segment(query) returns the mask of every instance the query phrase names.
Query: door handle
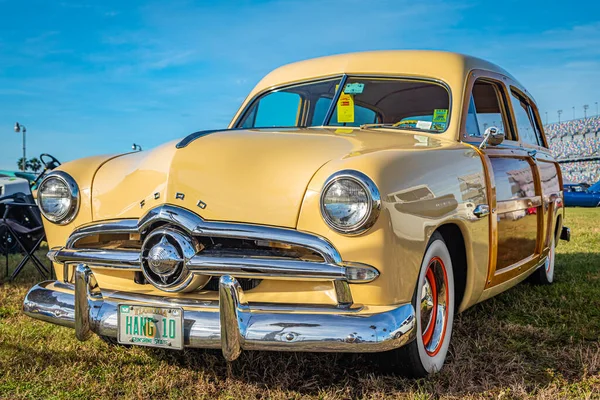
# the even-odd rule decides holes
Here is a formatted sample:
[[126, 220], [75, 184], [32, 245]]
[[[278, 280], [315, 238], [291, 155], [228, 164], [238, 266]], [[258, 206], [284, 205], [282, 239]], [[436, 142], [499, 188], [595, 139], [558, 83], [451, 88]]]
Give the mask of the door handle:
[[536, 159], [537, 151], [538, 150], [531, 150], [526, 153], [535, 160]]
[[489, 205], [483, 204], [479, 204], [481, 205], [478, 205], [474, 208], [473, 213], [477, 218], [482, 218], [490, 214], [490, 210]]

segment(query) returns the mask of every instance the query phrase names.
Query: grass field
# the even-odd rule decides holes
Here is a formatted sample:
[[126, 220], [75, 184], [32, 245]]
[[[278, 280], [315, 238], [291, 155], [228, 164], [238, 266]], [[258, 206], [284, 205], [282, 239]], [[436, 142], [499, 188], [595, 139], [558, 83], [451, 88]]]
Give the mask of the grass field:
[[[0, 283], [0, 398], [185, 398], [270, 398], [279, 399], [302, 398], [407, 398], [426, 399], [449, 398], [570, 398], [579, 399], [600, 397], [600, 209], [567, 209], [567, 224], [572, 230], [572, 242], [559, 244], [556, 262], [556, 283], [550, 287], [537, 287], [524, 283], [459, 315], [457, 319], [448, 361], [442, 373], [426, 380], [413, 380], [378, 374], [371, 357], [361, 355], [327, 355], [286, 353], [244, 352], [236, 362], [228, 365], [218, 352], [190, 350], [175, 352], [109, 346], [96, 337], [85, 343], [76, 341], [73, 331], [31, 319], [21, 313], [22, 299], [27, 290], [38, 278], [31, 267], [28, 275], [14, 283]], [[4, 265], [0, 258], [0, 274], [4, 274]]]

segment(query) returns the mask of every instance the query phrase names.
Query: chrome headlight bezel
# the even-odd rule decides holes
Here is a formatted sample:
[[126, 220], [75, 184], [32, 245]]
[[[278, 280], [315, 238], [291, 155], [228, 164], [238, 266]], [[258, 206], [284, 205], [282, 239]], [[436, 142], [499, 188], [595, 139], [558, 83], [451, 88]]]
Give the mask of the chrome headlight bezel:
[[[73, 221], [73, 220], [78, 214], [80, 203], [80, 197], [78, 185], [70, 175], [62, 171], [53, 171], [44, 177], [38, 187], [37, 203], [41, 213], [47, 220], [55, 224], [61, 225], [65, 225]], [[56, 216], [49, 214], [43, 209], [40, 196], [42, 195], [44, 185], [51, 179], [57, 179], [66, 185], [69, 191], [69, 196], [70, 204], [67, 212], [60, 216]]]
[[[380, 213], [381, 207], [381, 199], [379, 190], [371, 178], [363, 173], [355, 170], [343, 170], [335, 173], [328, 178], [322, 189], [320, 199], [320, 207], [321, 215], [326, 224], [336, 232], [347, 235], [358, 235], [364, 233], [374, 225]], [[329, 216], [325, 208], [324, 200], [327, 193], [331, 186], [341, 180], [349, 180], [359, 185], [364, 190], [367, 195], [368, 202], [366, 215], [359, 221], [353, 225], [343, 227], [336, 224]]]

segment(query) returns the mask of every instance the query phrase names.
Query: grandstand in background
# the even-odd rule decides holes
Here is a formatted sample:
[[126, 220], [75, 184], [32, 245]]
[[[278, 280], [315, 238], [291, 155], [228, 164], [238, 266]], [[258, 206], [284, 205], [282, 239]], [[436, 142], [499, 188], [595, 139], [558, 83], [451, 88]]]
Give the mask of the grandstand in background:
[[545, 125], [544, 129], [549, 142], [551, 151], [560, 163], [563, 176], [565, 182], [573, 182], [577, 183], [581, 182], [594, 183], [600, 180], [600, 116], [595, 116], [584, 119], [578, 119]]

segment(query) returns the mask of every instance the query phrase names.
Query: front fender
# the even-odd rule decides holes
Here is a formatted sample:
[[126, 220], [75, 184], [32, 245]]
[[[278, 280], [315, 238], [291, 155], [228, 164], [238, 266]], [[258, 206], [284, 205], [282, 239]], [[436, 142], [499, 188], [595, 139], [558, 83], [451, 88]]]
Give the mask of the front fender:
[[[58, 225], [50, 222], [43, 218], [43, 222], [49, 247], [64, 246], [69, 236], [77, 227], [92, 221], [92, 202], [91, 197], [92, 185], [95, 174], [101, 166], [112, 159], [120, 156], [122, 154], [116, 154], [112, 155], [102, 155], [89, 157], [80, 159], [63, 164], [57, 170], [63, 171], [69, 174], [75, 181], [79, 187], [80, 195], [80, 206], [77, 216], [69, 223], [65, 225]], [[56, 268], [57, 278], [62, 279], [62, 268]]]
[[[468, 266], [464, 305], [473, 303], [483, 290], [487, 273], [489, 250], [489, 218], [478, 219], [472, 212], [477, 204], [488, 204], [484, 169], [479, 155], [469, 147], [459, 143], [452, 143], [426, 137], [424, 148], [398, 149], [393, 148], [364, 153], [357, 153], [338, 161], [332, 161], [321, 168], [314, 176], [308, 188], [301, 209], [297, 229], [319, 234], [329, 239], [340, 252], [345, 261], [362, 262], [376, 267], [380, 272], [380, 277], [371, 283], [352, 285], [353, 298], [358, 303], [373, 305], [389, 305], [411, 302], [419, 270], [427, 244], [433, 232], [441, 226], [447, 224], [456, 224], [462, 233], [465, 241]], [[365, 233], [357, 236], [340, 235], [326, 225], [320, 213], [320, 196], [323, 185], [331, 174], [344, 169], [355, 169], [368, 175], [378, 186], [382, 201], [382, 211], [376, 224]]]

